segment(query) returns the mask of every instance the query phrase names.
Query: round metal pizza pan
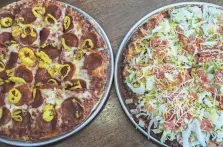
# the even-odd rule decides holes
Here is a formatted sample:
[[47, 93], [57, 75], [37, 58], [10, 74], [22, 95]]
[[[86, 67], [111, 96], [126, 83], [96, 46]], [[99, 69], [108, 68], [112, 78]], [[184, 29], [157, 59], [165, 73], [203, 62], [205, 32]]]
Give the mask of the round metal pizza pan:
[[[121, 81], [122, 83], [121, 76], [121, 67], [122, 63], [121, 62], [123, 58], [123, 53], [126, 48], [127, 43], [129, 42], [132, 36], [138, 29], [141, 26], [150, 18], [156, 14], [165, 10], [167, 10], [176, 7], [180, 7], [190, 5], [199, 5], [201, 6], [206, 5], [215, 7], [219, 8], [223, 8], [221, 6], [214, 4], [202, 2], [184, 2], [180, 3], [177, 3], [165, 6], [155, 10], [150, 13], [146, 15], [137, 22], [129, 31], [126, 35], [121, 43], [118, 51], [116, 57], [115, 65], [114, 78], [115, 86], [119, 101], [124, 111], [129, 119], [133, 124], [140, 132], [146, 136], [148, 136], [147, 132], [138, 125], [134, 119], [128, 107], [125, 103], [121, 88]], [[147, 139], [150, 139], [159, 144], [163, 146], [169, 147], [166, 144], [162, 143], [158, 140], [151, 136]]]
[[98, 114], [105, 104], [109, 96], [109, 94], [112, 84], [113, 80], [114, 66], [114, 57], [112, 48], [109, 40], [106, 34], [102, 28], [96, 21], [94, 18], [93, 18], [87, 13], [79, 8], [69, 4], [65, 3], [63, 3], [67, 6], [69, 6], [78, 11], [91, 23], [102, 38], [104, 41], [107, 47], [108, 51], [109, 65], [108, 76], [108, 80], [105, 87], [105, 91], [103, 96], [95, 107], [94, 109], [88, 118], [81, 124], [72, 130], [66, 133], [53, 138], [38, 141], [34, 142], [17, 141], [6, 139], [8, 138], [2, 137], [0, 135], [0, 142], [2, 142], [10, 145], [23, 146], [23, 147], [28, 146], [40, 146], [50, 144], [66, 138], [76, 133], [88, 125]]

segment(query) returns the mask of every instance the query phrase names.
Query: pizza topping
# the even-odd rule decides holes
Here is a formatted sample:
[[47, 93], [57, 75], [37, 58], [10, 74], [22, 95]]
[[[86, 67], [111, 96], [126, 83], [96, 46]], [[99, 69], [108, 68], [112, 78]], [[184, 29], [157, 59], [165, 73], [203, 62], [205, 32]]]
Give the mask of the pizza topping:
[[8, 108], [4, 107], [0, 109], [2, 109], [2, 117], [0, 119], [0, 126], [7, 124], [11, 119], [10, 110]]
[[[96, 34], [94, 33], [87, 33], [83, 34], [83, 36], [81, 38], [82, 45], [87, 45], [87, 44], [85, 44], [88, 43], [90, 44], [88, 44], [90, 47], [92, 46], [96, 47], [100, 47], [100, 42], [99, 42]], [[87, 39], [87, 41], [88, 42], [84, 43], [84, 40], [85, 42]], [[89, 46], [85, 46], [87, 47]]]
[[44, 43], [45, 43], [47, 39], [50, 34], [50, 30], [46, 28], [43, 28], [40, 33], [40, 44], [44, 49], [45, 47]]
[[5, 44], [13, 39], [12, 36], [12, 34], [8, 32], [4, 32], [0, 34], [0, 42], [1, 44]]
[[26, 82], [25, 80], [19, 77], [9, 77], [8, 80], [14, 83], [23, 84], [27, 83]]
[[86, 52], [82, 49], [77, 49], [75, 53], [76, 56], [75, 57], [76, 60], [81, 60], [83, 57], [85, 53]]
[[62, 103], [62, 112], [65, 120], [70, 120], [71, 122], [73, 118], [79, 119], [82, 118], [85, 110], [84, 107], [80, 101], [81, 100], [79, 100], [76, 98], [70, 98], [66, 100]]
[[71, 20], [69, 16], [65, 16], [63, 22], [63, 24], [66, 31], [70, 26], [71, 24]]
[[54, 59], [60, 56], [61, 52], [61, 50], [50, 46], [48, 46], [44, 48], [39, 51], [42, 51], [47, 54], [50, 58], [51, 59], [53, 60]]
[[28, 83], [31, 83], [33, 80], [33, 75], [31, 71], [27, 68], [24, 66], [19, 66], [16, 70], [15, 75], [23, 79]]
[[72, 48], [67, 45], [66, 46], [65, 40], [66, 39], [62, 38], [61, 43], [63, 47], [63, 49], [67, 50], [71, 50]]
[[21, 117], [22, 110], [18, 109], [14, 109], [13, 111], [12, 109], [11, 116], [15, 121], [20, 122], [22, 121], [22, 115]]
[[62, 38], [62, 46], [63, 46], [65, 50], [70, 50], [71, 48], [69, 47], [78, 47], [78, 38], [75, 34], [71, 33], [67, 33], [63, 35]]
[[48, 73], [53, 77], [57, 76], [60, 72], [61, 66], [59, 65], [52, 65], [48, 68], [47, 69]]
[[37, 108], [42, 105], [43, 101], [43, 100], [40, 90], [35, 88], [33, 91], [33, 98], [34, 100], [32, 104], [32, 108]]
[[8, 99], [11, 104], [18, 104], [21, 99], [22, 95], [18, 89], [14, 88], [10, 90], [8, 94]]
[[46, 14], [48, 15], [45, 17], [45, 22], [48, 24], [56, 24], [57, 22], [58, 21], [54, 18], [55, 17], [50, 14]]
[[46, 10], [45, 11], [45, 7], [37, 6], [33, 8], [32, 7], [32, 11], [33, 15], [37, 18], [40, 18], [44, 15]]
[[18, 54], [14, 52], [11, 52], [9, 58], [8, 63], [7, 61], [6, 67], [7, 69], [11, 69], [16, 65], [18, 58]]
[[35, 62], [36, 62], [36, 58], [34, 52], [33, 53], [32, 49], [25, 47], [19, 50], [19, 55], [18, 53], [19, 58], [22, 63], [23, 64], [27, 66], [34, 66]]
[[47, 84], [51, 84], [57, 86], [59, 85], [58, 81], [56, 79], [52, 79], [52, 78], [48, 80], [47, 83]]
[[23, 38], [25, 38], [30, 35], [30, 36], [35, 37], [36, 37], [37, 34], [36, 33], [34, 29], [31, 25], [26, 25], [23, 29], [21, 36]]
[[23, 29], [20, 35], [20, 39], [21, 43], [25, 44], [26, 45], [32, 45], [35, 41], [37, 38], [37, 33], [35, 29], [29, 25], [26, 25]]
[[35, 21], [36, 19], [37, 18], [33, 15], [32, 10], [32, 8], [23, 8], [20, 10], [20, 14], [19, 19], [22, 20], [23, 20], [22, 23], [27, 24], [29, 24]]
[[0, 72], [1, 72], [5, 70], [5, 66], [3, 62], [1, 60], [0, 63]]
[[42, 68], [38, 68], [35, 78], [35, 81], [38, 82], [43, 82], [43, 83], [47, 82], [47, 80], [51, 77], [49, 73], [48, 73], [46, 69]]
[[85, 40], [84, 40], [81, 46], [82, 49], [93, 49], [94, 47], [94, 45], [92, 41], [93, 40], [87, 39]]
[[12, 18], [8, 17], [3, 17], [5, 18], [1, 18], [0, 23], [1, 21], [1, 26], [6, 27], [6, 28], [12, 26], [13, 20]]
[[65, 89], [74, 90], [81, 90], [86, 88], [86, 82], [84, 80], [80, 79], [76, 79], [74, 80], [66, 81], [65, 84]]
[[3, 108], [1, 106], [0, 111], [0, 121], [3, 115]]
[[17, 25], [15, 26], [13, 26], [12, 29], [12, 35], [13, 37], [17, 37], [21, 34], [23, 30], [21, 29], [23, 28]]
[[47, 122], [51, 122], [55, 116], [56, 114], [55, 110], [53, 105], [49, 104], [46, 104], [48, 105], [44, 105], [46, 106], [44, 107], [42, 116], [43, 120]]
[[84, 63], [84, 67], [90, 71], [91, 71], [97, 68], [101, 65], [103, 60], [101, 56], [102, 55], [100, 55], [96, 53], [91, 53], [90, 55], [86, 56]]
[[56, 19], [58, 20], [60, 17], [62, 13], [61, 9], [57, 6], [55, 5], [49, 5], [46, 9], [46, 13], [51, 15], [52, 16]]
[[15, 105], [22, 106], [20, 105], [29, 104], [32, 100], [32, 92], [31, 92], [29, 87], [26, 83], [25, 85], [18, 86], [16, 89], [20, 92], [22, 96], [21, 95], [21, 99], [18, 104], [17, 102]]
[[51, 60], [47, 54], [42, 51], [38, 52], [36, 52], [36, 56], [38, 57], [39, 65], [40, 68], [46, 68], [51, 62]]

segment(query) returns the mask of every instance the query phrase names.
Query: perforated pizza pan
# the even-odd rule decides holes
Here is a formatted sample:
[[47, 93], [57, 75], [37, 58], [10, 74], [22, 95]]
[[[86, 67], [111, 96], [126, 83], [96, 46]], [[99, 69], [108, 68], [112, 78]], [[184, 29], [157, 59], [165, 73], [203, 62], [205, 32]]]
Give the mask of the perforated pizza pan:
[[40, 146], [50, 144], [66, 138], [76, 133], [88, 125], [97, 115], [102, 109], [108, 98], [113, 79], [114, 67], [114, 60], [113, 51], [109, 40], [106, 34], [102, 28], [96, 21], [96, 20], [92, 18], [89, 14], [82, 10], [81, 9], [69, 4], [65, 3], [63, 3], [67, 6], [68, 6], [72, 7], [75, 10], [79, 11], [94, 27], [99, 34], [103, 39], [106, 45], [108, 50], [107, 54], [108, 54], [109, 61], [108, 80], [105, 87], [105, 91], [103, 96], [100, 100], [97, 105], [92, 112], [88, 118], [82, 123], [78, 126], [72, 130], [66, 133], [53, 138], [48, 139], [34, 142], [30, 142], [18, 141], [10, 140], [6, 138], [0, 137], [0, 142], [1, 142], [12, 145], [21, 146], [25, 147], [26, 146]]
[[[146, 136], [148, 136], [147, 132], [139, 126], [135, 120], [134, 119], [128, 107], [125, 103], [121, 88], [122, 81], [121, 76], [121, 68], [123, 56], [122, 56], [124, 51], [126, 48], [126, 46], [130, 40], [132, 36], [138, 29], [141, 26], [150, 18], [156, 14], [157, 14], [165, 10], [167, 10], [176, 7], [181, 7], [189, 5], [199, 5], [201, 6], [206, 5], [215, 7], [219, 8], [223, 8], [222, 7], [215, 4], [208, 3], [202, 2], [184, 2], [180, 3], [177, 3], [165, 6], [155, 10], [150, 13], [146, 15], [137, 22], [129, 31], [124, 38], [120, 46], [116, 56], [115, 66], [114, 77], [115, 85], [118, 98], [123, 109], [127, 116], [133, 124], [140, 132]], [[159, 144], [163, 146], [168, 147], [166, 144], [162, 143], [158, 140], [151, 136], [150, 136], [149, 140], [150, 139]]]

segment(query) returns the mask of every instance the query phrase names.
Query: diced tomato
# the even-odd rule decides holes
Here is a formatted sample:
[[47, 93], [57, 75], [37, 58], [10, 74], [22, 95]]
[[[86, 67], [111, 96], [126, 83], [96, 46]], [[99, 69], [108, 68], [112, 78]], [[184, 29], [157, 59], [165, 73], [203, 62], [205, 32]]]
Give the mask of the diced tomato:
[[147, 109], [149, 112], [154, 112], [156, 110], [150, 105], [149, 106], [148, 104]]
[[223, 82], [223, 70], [216, 72], [215, 75], [215, 84], [222, 84]]
[[168, 41], [165, 40], [161, 41], [159, 37], [155, 37], [151, 39], [149, 46], [153, 47], [154, 49], [154, 47], [165, 46], [168, 44]]
[[211, 122], [209, 120], [205, 119], [204, 119], [201, 121], [201, 125], [200, 123], [201, 127], [200, 125], [201, 128], [202, 130], [206, 132], [210, 132], [211, 131], [213, 127]]
[[208, 78], [206, 74], [203, 70], [199, 70], [198, 69], [197, 74], [200, 79], [202, 83], [208, 83], [209, 82]]

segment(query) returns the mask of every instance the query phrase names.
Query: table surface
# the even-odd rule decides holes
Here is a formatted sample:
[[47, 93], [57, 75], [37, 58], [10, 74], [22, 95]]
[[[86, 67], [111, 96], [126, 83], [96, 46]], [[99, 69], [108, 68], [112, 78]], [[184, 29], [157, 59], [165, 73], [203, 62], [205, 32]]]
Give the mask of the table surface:
[[[159, 146], [150, 141], [144, 136], [133, 126], [124, 113], [120, 105], [113, 85], [111, 90], [111, 94], [106, 104], [103, 109], [97, 117], [85, 128], [76, 134], [64, 140], [58, 142], [54, 144], [50, 145], [50, 147], [155, 147]], [[185, 2], [188, 0], [60, 0], [62, 1], [76, 6], [82, 9], [91, 15], [102, 27], [107, 34], [113, 48], [114, 53], [116, 53], [121, 42], [123, 38], [130, 28], [141, 18], [148, 13], [156, 9], [169, 4], [180, 2]], [[198, 0], [198, 1], [216, 3], [214, 4], [223, 5], [223, 0]], [[0, 5], [1, 7], [16, 0], [0, 0]], [[7, 145], [0, 143], [0, 146], [3, 147], [7, 146]]]

